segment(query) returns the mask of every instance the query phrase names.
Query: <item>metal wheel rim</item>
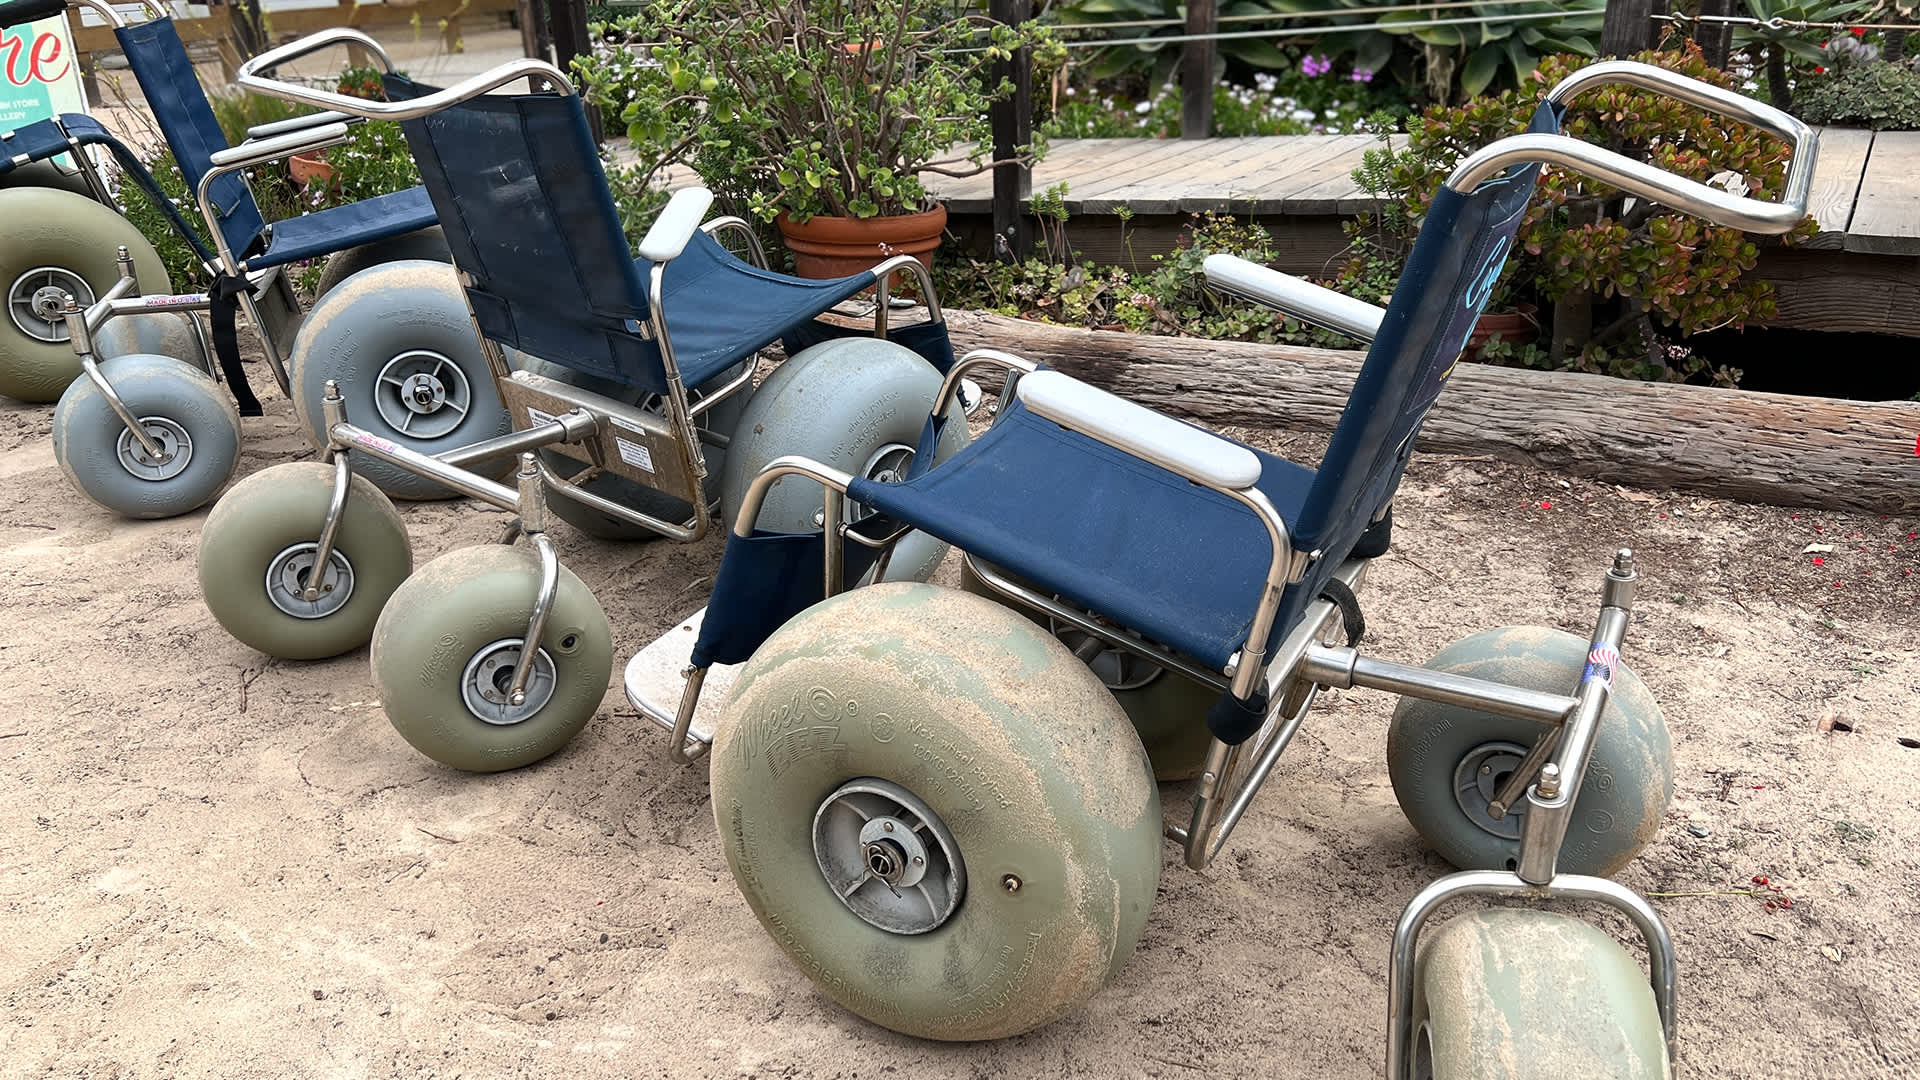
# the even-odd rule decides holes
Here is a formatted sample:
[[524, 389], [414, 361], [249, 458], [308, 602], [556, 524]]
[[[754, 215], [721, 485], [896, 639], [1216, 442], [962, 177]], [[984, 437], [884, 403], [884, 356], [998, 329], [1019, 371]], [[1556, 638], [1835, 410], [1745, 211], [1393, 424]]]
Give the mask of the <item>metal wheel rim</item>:
[[814, 853], [823, 878], [844, 906], [863, 921], [887, 932], [909, 936], [929, 932], [949, 920], [965, 895], [965, 867], [958, 846], [938, 816], [905, 787], [877, 778], [862, 778], [845, 783], [826, 798], [817, 809], [813, 827]]
[[265, 576], [266, 592], [273, 605], [282, 612], [299, 619], [321, 619], [339, 611], [351, 598], [355, 579], [351, 563], [337, 548], [330, 553], [318, 598], [310, 602], [301, 596], [310, 578], [318, 543], [310, 541], [289, 546], [281, 551], [270, 563]]
[[64, 307], [64, 294], [71, 295], [83, 309], [94, 304], [95, 295], [85, 280], [71, 270], [53, 266], [41, 266], [28, 270], [15, 279], [8, 288], [6, 300], [9, 318], [17, 329], [35, 340], [52, 344], [67, 343], [70, 339], [63, 316], [59, 313]]
[[463, 701], [470, 712], [483, 722], [497, 726], [512, 726], [532, 718], [553, 696], [557, 681], [553, 661], [544, 648], [537, 650], [524, 690], [525, 697], [522, 705], [512, 705], [506, 691], [522, 651], [524, 638], [499, 639], [476, 651], [463, 671], [460, 684]]
[[1487, 810], [1499, 789], [1528, 753], [1527, 747], [1511, 742], [1488, 742], [1475, 747], [1462, 756], [1455, 769], [1454, 788], [1456, 802], [1462, 812], [1477, 827], [1493, 836], [1518, 841], [1525, 804], [1522, 799], [1500, 820], [1493, 819]]
[[[870, 456], [857, 474], [865, 479], [879, 483], [898, 483], [905, 479], [915, 455], [915, 448], [901, 443], [889, 443], [881, 446]], [[846, 505], [847, 522], [852, 523], [874, 512], [865, 505], [849, 500]]]
[[160, 482], [181, 475], [191, 461], [193, 452], [192, 438], [183, 426], [169, 418], [161, 416], [140, 417], [139, 422], [146, 435], [160, 447], [161, 457], [150, 458], [133, 433], [122, 426], [116, 442], [116, 459], [130, 475], [145, 481]]
[[449, 357], [431, 350], [412, 350], [395, 356], [382, 367], [375, 381], [375, 405], [382, 419], [396, 432], [413, 438], [432, 439], [448, 435], [461, 424], [472, 406], [472, 389], [465, 372]]

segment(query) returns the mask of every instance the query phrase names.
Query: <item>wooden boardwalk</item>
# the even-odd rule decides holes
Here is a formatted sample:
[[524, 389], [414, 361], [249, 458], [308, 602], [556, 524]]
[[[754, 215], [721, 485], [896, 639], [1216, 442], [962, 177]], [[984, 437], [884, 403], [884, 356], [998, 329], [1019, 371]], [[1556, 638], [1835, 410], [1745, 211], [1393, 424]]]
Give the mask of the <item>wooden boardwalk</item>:
[[[1066, 183], [1069, 244], [1095, 261], [1124, 262], [1171, 248], [1186, 214], [1218, 211], [1261, 218], [1275, 237], [1279, 268], [1293, 273], [1322, 274], [1340, 258], [1346, 242], [1338, 223], [1377, 205], [1353, 183], [1350, 173], [1378, 138], [1370, 134], [1177, 140], [1097, 139], [1055, 140], [1032, 176], [1035, 193]], [[1765, 248], [1756, 274], [1776, 284], [1779, 308], [1776, 326], [1920, 336], [1920, 133], [1821, 128], [1811, 211], [1823, 230], [1805, 245]], [[984, 243], [991, 206], [991, 178], [984, 175], [970, 178], [926, 177], [929, 189], [945, 202], [960, 234]], [[1134, 215], [1123, 232], [1115, 212], [1125, 207]]]

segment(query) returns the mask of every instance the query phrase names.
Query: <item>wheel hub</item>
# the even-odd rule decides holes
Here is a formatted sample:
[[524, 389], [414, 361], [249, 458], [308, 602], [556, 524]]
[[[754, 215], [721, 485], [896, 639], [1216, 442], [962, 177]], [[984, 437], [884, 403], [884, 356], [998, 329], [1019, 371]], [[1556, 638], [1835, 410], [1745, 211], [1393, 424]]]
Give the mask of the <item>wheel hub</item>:
[[498, 726], [511, 726], [531, 718], [552, 698], [556, 683], [554, 664], [545, 649], [537, 650], [524, 688], [524, 699], [520, 705], [513, 705], [509, 692], [515, 668], [521, 656], [524, 644], [524, 638], [507, 638], [490, 643], [476, 652], [467, 665], [461, 681], [462, 699], [474, 716], [486, 723]]
[[1163, 668], [1137, 653], [1112, 646], [1097, 637], [1050, 619], [1051, 628], [1055, 637], [1090, 669], [1110, 691], [1131, 691], [1146, 687], [1164, 674]]
[[43, 266], [31, 269], [17, 277], [8, 288], [7, 299], [8, 316], [17, 329], [35, 340], [47, 343], [64, 343], [70, 340], [63, 315], [69, 296], [83, 308], [94, 304], [95, 295], [83, 278], [62, 267]]
[[845, 783], [820, 804], [815, 816], [813, 836], [816, 859], [825, 880], [843, 904], [866, 923], [903, 936], [925, 933], [943, 924], [956, 910], [965, 892], [965, 871], [958, 847], [938, 816], [906, 788], [880, 779], [864, 778]]
[[1489, 742], [1475, 747], [1462, 756], [1455, 770], [1454, 789], [1457, 803], [1462, 812], [1478, 827], [1489, 834], [1509, 840], [1518, 840], [1526, 802], [1520, 799], [1501, 819], [1495, 820], [1489, 812], [1490, 805], [1529, 751], [1528, 747], [1509, 742]]
[[472, 388], [466, 376], [457, 363], [443, 354], [429, 350], [412, 350], [393, 357], [381, 370], [376, 379], [375, 406], [382, 419], [398, 433], [430, 440], [446, 435], [458, 427], [472, 406]]
[[339, 611], [351, 597], [354, 585], [354, 574], [351, 564], [337, 548], [331, 552], [319, 585], [318, 598], [308, 601], [304, 594], [312, 579], [318, 547], [316, 542], [305, 542], [284, 548], [270, 563], [266, 575], [266, 588], [269, 599], [278, 610], [299, 619], [320, 619]]
[[[859, 475], [876, 483], [899, 483], [906, 479], [915, 453], [914, 448], [904, 444], [890, 443], [884, 445], [874, 452], [860, 470]], [[850, 500], [847, 504], [847, 522], [854, 522], [874, 512], [864, 505]]]
[[136, 478], [153, 482], [165, 481], [181, 474], [191, 461], [193, 448], [192, 439], [183, 426], [166, 417], [153, 416], [140, 418], [142, 430], [159, 451], [157, 456], [149, 454], [132, 432], [122, 427], [116, 443], [116, 458], [125, 470]]

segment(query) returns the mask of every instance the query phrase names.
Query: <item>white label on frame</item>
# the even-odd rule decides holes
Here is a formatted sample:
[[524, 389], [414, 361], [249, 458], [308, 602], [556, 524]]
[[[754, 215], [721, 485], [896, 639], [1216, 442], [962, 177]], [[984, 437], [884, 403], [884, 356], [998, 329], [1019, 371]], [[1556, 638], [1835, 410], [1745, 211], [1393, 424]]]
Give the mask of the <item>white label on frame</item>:
[[626, 463], [649, 473], [655, 472], [650, 450], [645, 446], [615, 436], [614, 440], [621, 458]]

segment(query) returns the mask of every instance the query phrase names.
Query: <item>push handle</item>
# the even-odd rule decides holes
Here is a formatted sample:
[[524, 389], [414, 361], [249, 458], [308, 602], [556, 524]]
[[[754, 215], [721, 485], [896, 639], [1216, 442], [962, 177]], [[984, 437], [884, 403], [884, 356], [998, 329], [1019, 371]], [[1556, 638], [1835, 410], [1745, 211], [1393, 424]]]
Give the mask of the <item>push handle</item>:
[[33, 22], [61, 13], [66, 8], [66, 0], [6, 0], [0, 3], [0, 29]]
[[241, 87], [265, 95], [372, 120], [408, 120], [438, 112], [496, 88], [523, 79], [543, 81], [566, 95], [574, 94], [574, 87], [555, 65], [532, 59], [516, 59], [432, 94], [399, 102], [376, 102], [268, 77], [266, 73], [285, 63], [332, 45], [351, 43], [370, 50], [391, 70], [383, 51], [369, 36], [350, 28], [332, 28], [265, 52], [242, 64], [235, 79]]
[[1806, 217], [1817, 150], [1816, 133], [1802, 121], [1764, 103], [1645, 63], [1617, 60], [1591, 65], [1563, 79], [1546, 97], [1558, 105], [1593, 87], [1609, 84], [1627, 84], [1756, 126], [1788, 142], [1791, 155], [1782, 197], [1778, 203], [1737, 196], [1578, 139], [1556, 134], [1526, 134], [1499, 140], [1462, 160], [1447, 181], [1447, 186], [1464, 194], [1511, 166], [1541, 163], [1562, 165], [1619, 188], [1722, 225], [1763, 234], [1787, 233]]

